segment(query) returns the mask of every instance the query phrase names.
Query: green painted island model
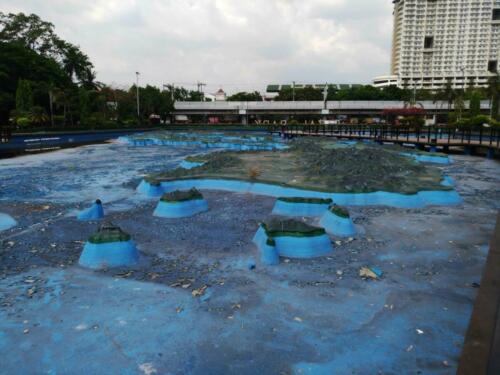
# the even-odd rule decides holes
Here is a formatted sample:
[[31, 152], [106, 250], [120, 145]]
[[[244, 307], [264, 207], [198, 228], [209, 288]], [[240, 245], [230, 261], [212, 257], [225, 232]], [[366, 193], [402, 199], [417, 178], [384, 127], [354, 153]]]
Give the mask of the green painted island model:
[[259, 249], [261, 254], [261, 261], [265, 264], [272, 265], [277, 264], [276, 257], [283, 256], [293, 258], [305, 259], [317, 257], [325, 255], [329, 253], [333, 250], [330, 239], [323, 228], [312, 226], [300, 220], [273, 218], [265, 222], [261, 223], [253, 239], [253, 241]]
[[366, 193], [379, 191], [406, 194], [415, 194], [421, 191], [452, 191], [452, 187], [442, 185], [443, 176], [439, 168], [419, 163], [412, 158], [400, 154], [399, 150], [362, 144], [347, 148], [333, 148], [328, 141], [300, 139], [295, 141], [289, 149], [272, 151], [216, 152], [208, 154], [203, 157], [204, 164], [191, 169], [176, 169], [149, 175], [145, 180], [152, 185], [169, 181], [193, 179], [222, 179], [264, 183], [300, 189], [332, 193]]
[[79, 264], [84, 267], [94, 269], [100, 269], [112, 267], [129, 266], [136, 264], [139, 258], [139, 254], [136, 248], [135, 243], [131, 240], [131, 236], [118, 227], [108, 223], [104, 225], [94, 234], [90, 236], [85, 244], [79, 259]]
[[195, 188], [192, 188], [188, 190], [177, 190], [164, 194], [161, 198], [153, 214], [154, 216], [166, 218], [179, 218], [188, 217], [208, 210], [208, 204], [201, 193]]

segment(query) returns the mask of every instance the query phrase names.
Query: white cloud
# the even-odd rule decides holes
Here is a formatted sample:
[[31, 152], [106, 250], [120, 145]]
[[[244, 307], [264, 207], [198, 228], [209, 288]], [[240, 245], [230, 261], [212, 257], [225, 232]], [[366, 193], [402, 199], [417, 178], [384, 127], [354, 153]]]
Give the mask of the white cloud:
[[135, 77], [133, 72], [140, 70], [142, 82], [160, 85], [167, 82], [194, 83], [199, 80], [209, 83], [208, 91], [215, 90], [220, 84], [228, 91], [261, 89], [268, 83], [309, 82], [368, 83], [373, 76], [388, 73], [389, 67], [392, 20], [391, 0], [256, 0], [248, 1], [226, 0], [96, 0], [91, 2], [83, 0], [24, 0], [21, 5], [18, 0], [1, 0], [3, 11], [33, 13], [55, 24], [57, 33], [62, 37], [81, 46], [95, 64], [99, 80], [124, 85], [131, 84]]

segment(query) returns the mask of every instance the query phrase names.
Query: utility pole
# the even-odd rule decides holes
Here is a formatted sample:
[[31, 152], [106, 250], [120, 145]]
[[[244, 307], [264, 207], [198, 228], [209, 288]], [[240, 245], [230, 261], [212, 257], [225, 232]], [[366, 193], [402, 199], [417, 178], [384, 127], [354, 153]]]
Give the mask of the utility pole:
[[203, 89], [206, 84], [198, 81], [197, 84], [197, 90], [201, 95], [201, 101], [204, 101], [204, 89]]
[[[462, 73], [462, 85], [463, 93], [465, 96], [465, 67], [461, 67], [460, 70]], [[462, 118], [462, 106], [463, 99], [461, 99], [459, 105], [459, 120], [463, 119]], [[470, 102], [469, 105], [470, 106]], [[470, 107], [469, 108], [470, 111]]]
[[137, 114], [139, 123], [141, 122], [140, 119], [140, 108], [139, 91], [139, 77], [140, 73], [138, 72], [136, 72], [136, 89], [137, 107]]

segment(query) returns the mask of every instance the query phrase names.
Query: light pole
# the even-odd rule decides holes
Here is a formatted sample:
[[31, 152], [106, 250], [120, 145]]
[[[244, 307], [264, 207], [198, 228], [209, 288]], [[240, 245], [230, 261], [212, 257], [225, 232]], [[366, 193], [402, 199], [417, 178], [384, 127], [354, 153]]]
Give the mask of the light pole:
[[139, 124], [140, 122], [140, 108], [139, 91], [139, 77], [140, 73], [138, 72], [136, 72], [136, 89], [137, 107], [137, 113]]
[[[462, 73], [462, 86], [464, 97], [465, 95], [465, 67], [461, 66], [460, 70]], [[462, 118], [462, 99], [459, 104], [459, 120], [463, 119]], [[470, 109], [470, 101], [469, 103], [469, 111]]]

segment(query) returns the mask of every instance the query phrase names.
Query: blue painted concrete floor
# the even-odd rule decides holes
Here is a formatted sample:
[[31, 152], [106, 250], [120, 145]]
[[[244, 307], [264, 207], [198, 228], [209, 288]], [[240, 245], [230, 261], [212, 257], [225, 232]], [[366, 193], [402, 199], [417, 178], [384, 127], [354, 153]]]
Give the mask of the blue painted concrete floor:
[[[441, 167], [454, 179], [465, 204], [454, 207], [432, 207], [411, 210], [380, 207], [350, 207], [351, 216], [363, 233], [352, 239], [332, 238], [336, 248], [331, 256], [310, 260], [281, 259], [280, 265], [272, 267], [260, 264], [258, 251], [251, 241], [259, 221], [269, 216], [274, 204], [274, 198], [214, 191], [202, 191], [211, 210], [190, 218], [166, 219], [152, 216], [156, 201], [136, 194], [135, 188], [144, 174], [178, 165], [186, 155], [201, 151], [195, 148], [133, 147], [110, 143], [0, 161], [0, 211], [13, 217], [19, 225], [0, 232], [0, 374], [339, 374], [410, 373], [443, 374], [454, 373], [476, 293], [500, 201], [500, 163], [468, 156], [454, 156], [454, 164]], [[142, 260], [135, 267], [94, 271], [78, 267], [77, 262], [85, 240], [97, 229], [99, 222], [77, 222], [75, 214], [98, 198], [102, 199], [107, 219], [131, 234], [140, 251]], [[362, 280], [357, 274], [362, 266], [378, 266], [384, 273], [382, 280]], [[256, 268], [247, 267], [255, 261]]]

